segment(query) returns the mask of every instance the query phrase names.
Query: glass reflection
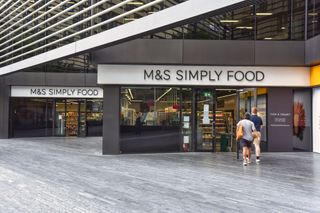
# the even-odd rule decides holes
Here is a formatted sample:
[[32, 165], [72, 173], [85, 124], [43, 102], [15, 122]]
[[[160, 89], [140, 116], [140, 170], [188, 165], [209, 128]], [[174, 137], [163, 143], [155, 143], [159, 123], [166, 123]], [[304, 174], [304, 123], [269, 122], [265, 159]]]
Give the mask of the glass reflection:
[[13, 125], [12, 133], [14, 137], [28, 137], [33, 136], [37, 137], [46, 135], [46, 100], [40, 99], [13, 98], [12, 101], [12, 127]]
[[122, 152], [145, 152], [178, 151], [180, 146], [179, 142], [180, 136], [180, 103], [179, 89], [175, 88], [121, 88], [121, 147]]
[[52, 136], [102, 136], [102, 122], [103, 112], [102, 99], [89, 100], [83, 99], [52, 99], [40, 98], [36, 99], [32, 98], [11, 98], [11, 111], [10, 134], [11, 137], [29, 137]]

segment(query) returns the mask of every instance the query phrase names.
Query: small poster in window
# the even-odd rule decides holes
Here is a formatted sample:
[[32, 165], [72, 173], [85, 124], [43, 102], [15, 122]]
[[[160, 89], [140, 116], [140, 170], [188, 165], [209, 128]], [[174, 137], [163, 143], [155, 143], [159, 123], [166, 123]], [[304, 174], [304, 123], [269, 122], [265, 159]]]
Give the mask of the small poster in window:
[[203, 124], [210, 124], [209, 113], [209, 104], [204, 104], [203, 115]]
[[183, 143], [185, 144], [189, 144], [189, 136], [184, 136], [183, 139]]

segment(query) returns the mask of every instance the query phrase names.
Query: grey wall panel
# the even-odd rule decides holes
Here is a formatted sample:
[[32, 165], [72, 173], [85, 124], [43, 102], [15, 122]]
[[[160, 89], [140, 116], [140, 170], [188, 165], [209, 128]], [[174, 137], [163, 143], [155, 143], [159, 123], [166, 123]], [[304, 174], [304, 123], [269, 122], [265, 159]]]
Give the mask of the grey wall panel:
[[306, 41], [306, 63], [310, 65], [313, 65], [320, 64], [320, 35]]
[[37, 73], [29, 72], [18, 72], [8, 75], [5, 76], [7, 86], [8, 85], [21, 85], [26, 86], [31, 85], [36, 85], [40, 86], [45, 85], [45, 80], [46, 76], [44, 72], [35, 72]]
[[87, 73], [85, 76], [85, 85], [88, 86], [92, 87], [97, 86], [97, 74], [95, 73]]
[[268, 150], [272, 152], [274, 151], [281, 152], [288, 152], [293, 151], [293, 139], [292, 141], [293, 133], [293, 90], [290, 88], [268, 88], [268, 105], [267, 109], [268, 127]]
[[102, 153], [105, 154], [120, 154], [120, 87], [118, 86], [103, 86], [104, 94], [103, 111], [104, 109], [103, 118], [103, 136]]
[[98, 64], [101, 63], [110, 63], [143, 64], [147, 63], [152, 64], [182, 64], [182, 50], [183, 40], [175, 40], [153, 39], [140, 39], [132, 41], [128, 42], [111, 47], [107, 48], [94, 52], [94, 62]]
[[32, 72], [17, 72], [12, 74], [5, 76], [5, 84], [8, 85], [39, 86], [97, 86], [97, 73], [54, 73]]
[[94, 59], [95, 63], [99, 64], [186, 64], [209, 65], [246, 65], [250, 66], [254, 65], [261, 66], [305, 66], [305, 41], [252, 41], [198, 40], [177, 40], [138, 39], [94, 52]]
[[46, 73], [46, 85], [49, 86], [85, 86], [85, 73]]
[[264, 65], [269, 66], [273, 65], [278, 66], [276, 65], [283, 66], [281, 65], [290, 66], [301, 66], [305, 65], [305, 48], [304, 41], [256, 41], [255, 48], [255, 65]]
[[5, 81], [4, 77], [0, 77], [0, 139], [5, 139], [9, 137], [9, 101], [10, 87], [6, 85], [5, 86]]
[[229, 41], [207, 40], [185, 40], [183, 54], [184, 52], [184, 57], [183, 64], [201, 64], [224, 65], [254, 65], [254, 41]]

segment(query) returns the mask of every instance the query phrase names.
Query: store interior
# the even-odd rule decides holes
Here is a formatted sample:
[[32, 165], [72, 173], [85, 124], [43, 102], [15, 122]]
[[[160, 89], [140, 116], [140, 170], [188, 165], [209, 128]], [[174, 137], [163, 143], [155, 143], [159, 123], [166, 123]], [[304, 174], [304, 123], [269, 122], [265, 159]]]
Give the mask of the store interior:
[[[254, 89], [211, 88], [159, 88], [131, 87], [121, 89], [121, 135], [125, 149], [132, 144], [136, 144], [134, 150], [139, 152], [139, 145], [141, 145], [141, 150], [146, 151], [145, 147], [152, 149], [153, 143], [157, 147], [162, 146], [175, 147], [175, 151], [203, 151], [226, 152], [236, 152], [235, 128], [236, 129], [237, 112], [241, 118], [245, 112], [250, 112], [255, 102], [259, 110], [259, 114], [266, 123], [266, 90]], [[173, 134], [171, 138], [167, 138], [168, 133]], [[153, 141], [148, 137], [153, 133]], [[239, 97], [239, 104], [236, 104]], [[239, 105], [239, 111], [236, 110]]]
[[11, 101], [12, 108], [11, 112], [10, 133], [10, 137], [29, 137], [52, 136], [64, 136], [71, 137], [76, 136], [80, 137], [91, 136], [101, 136], [102, 134], [103, 103], [102, 99], [67, 99], [25, 98], [12, 98]]

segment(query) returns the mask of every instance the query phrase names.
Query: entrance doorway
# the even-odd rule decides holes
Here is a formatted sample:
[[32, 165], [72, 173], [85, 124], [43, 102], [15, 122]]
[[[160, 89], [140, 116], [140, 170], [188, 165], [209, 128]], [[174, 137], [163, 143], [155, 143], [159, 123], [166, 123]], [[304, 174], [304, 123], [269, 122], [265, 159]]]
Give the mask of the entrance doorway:
[[77, 99], [58, 99], [56, 100], [55, 109], [55, 113], [54, 111], [55, 117], [54, 121], [55, 123], [55, 133], [53, 133], [57, 136], [86, 136], [86, 105], [85, 100]]
[[204, 88], [197, 88], [194, 90], [195, 94], [195, 119], [194, 119], [196, 131], [195, 130], [194, 141], [196, 142], [195, 151], [211, 151], [215, 152], [226, 151], [236, 151], [236, 146], [235, 142], [234, 137], [236, 122], [237, 98], [237, 90], [233, 89], [226, 89]]

